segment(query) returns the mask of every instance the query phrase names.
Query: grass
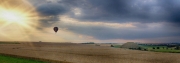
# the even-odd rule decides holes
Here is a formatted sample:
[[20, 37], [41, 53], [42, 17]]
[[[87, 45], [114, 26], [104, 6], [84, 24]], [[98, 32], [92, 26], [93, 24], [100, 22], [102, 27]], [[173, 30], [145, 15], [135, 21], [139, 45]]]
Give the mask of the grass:
[[21, 44], [18, 42], [0, 42], [0, 44]]
[[[167, 46], [153, 46], [144, 45], [140, 45], [140, 47], [145, 48], [149, 51], [160, 52], [173, 53], [180, 53], [180, 50], [177, 50], [173, 48], [169, 48], [167, 49], [166, 50]], [[159, 47], [159, 49], [156, 48]], [[155, 49], [152, 48], [154, 47]], [[164, 47], [164, 48], [163, 49], [163, 47]]]
[[113, 45], [114, 48], [120, 48], [122, 46], [120, 45]]
[[159, 49], [154, 49], [156, 50], [151, 50], [157, 52], [161, 52], [174, 53], [180, 53], [180, 50], [173, 50], [175, 49], [172, 50], [168, 49], [170, 50], [162, 49], [157, 50]]
[[48, 63], [46, 62], [36, 60], [26, 59], [22, 58], [18, 58], [9, 56], [3, 55], [0, 54], [0, 62], [3, 63]]

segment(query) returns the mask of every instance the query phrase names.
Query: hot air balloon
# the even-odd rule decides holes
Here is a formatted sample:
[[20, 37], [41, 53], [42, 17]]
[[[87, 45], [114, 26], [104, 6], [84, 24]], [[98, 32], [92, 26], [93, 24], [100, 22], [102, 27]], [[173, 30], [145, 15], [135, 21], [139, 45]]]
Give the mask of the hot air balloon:
[[55, 27], [53, 28], [56, 33], [57, 33], [58, 29], [58, 27]]

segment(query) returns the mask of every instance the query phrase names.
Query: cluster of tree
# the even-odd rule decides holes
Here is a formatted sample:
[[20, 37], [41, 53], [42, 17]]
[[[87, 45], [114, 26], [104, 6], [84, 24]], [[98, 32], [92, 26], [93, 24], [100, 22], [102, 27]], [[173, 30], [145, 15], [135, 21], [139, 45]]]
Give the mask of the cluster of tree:
[[88, 42], [86, 43], [81, 43], [84, 44], [96, 44], [93, 42]]
[[[175, 49], [176, 50], [180, 50], [180, 47], [179, 46], [175, 46], [174, 50]], [[152, 47], [152, 49], [160, 49], [160, 47]], [[166, 49], [169, 49], [171, 47], [166, 47]], [[165, 47], [161, 47], [164, 49], [165, 49]]]
[[130, 48], [128, 49], [137, 50], [137, 48], [136, 48]]
[[153, 49], [160, 49], [160, 47], [153, 47]]
[[134, 50], [138, 50], [149, 51], [145, 48], [139, 47], [137, 48], [128, 48]]
[[159, 44], [137, 44], [139, 45], [143, 45], [156, 46], [162, 46], [173, 47], [180, 46], [180, 43], [161, 43]]

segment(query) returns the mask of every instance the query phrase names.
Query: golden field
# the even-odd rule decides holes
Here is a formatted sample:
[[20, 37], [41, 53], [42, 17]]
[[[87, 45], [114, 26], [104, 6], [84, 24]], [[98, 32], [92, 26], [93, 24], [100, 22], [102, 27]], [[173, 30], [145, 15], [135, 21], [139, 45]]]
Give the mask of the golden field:
[[5, 54], [20, 56], [34, 58], [46, 59], [54, 61], [66, 63], [66, 62], [75, 63], [180, 63], [180, 54], [178, 53], [167, 53], [155, 52], [143, 51], [133, 50], [118, 48], [114, 48], [107, 46], [99, 46], [83, 44], [71, 43], [55, 43], [37, 42], [23, 42], [25, 43], [15, 44], [0, 44], [0, 53]]

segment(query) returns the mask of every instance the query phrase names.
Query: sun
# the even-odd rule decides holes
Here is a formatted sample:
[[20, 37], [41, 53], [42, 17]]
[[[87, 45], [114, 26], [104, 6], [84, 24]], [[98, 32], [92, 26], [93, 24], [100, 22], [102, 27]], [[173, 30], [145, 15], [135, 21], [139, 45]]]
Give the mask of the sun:
[[37, 12], [35, 7], [32, 5], [26, 0], [0, 0], [0, 30], [1, 34], [0, 32], [0, 37], [3, 37], [9, 40], [30, 40], [30, 34], [37, 31], [37, 27], [39, 26], [39, 17], [38, 12]]
[[1, 20], [9, 22], [14, 23], [21, 25], [27, 23], [25, 22], [28, 18], [29, 17], [25, 17], [27, 16], [22, 13], [13, 11], [4, 10], [6, 11], [2, 11], [1, 10], [0, 15]]
[[30, 27], [31, 23], [32, 24], [31, 20], [33, 19], [30, 17], [28, 17], [32, 15], [29, 13], [24, 12], [21, 10], [8, 9], [4, 8], [0, 8], [0, 21], [5, 22], [9, 24], [15, 24], [19, 26], [25, 27], [26, 28]]
[[36, 8], [32, 8], [34, 7], [32, 6], [24, 0], [20, 0], [16, 1], [12, 0], [3, 0], [1, 1], [0, 2], [0, 27], [2, 27], [11, 26], [12, 24], [15, 25], [20, 26], [25, 28], [29, 28], [36, 25], [37, 22], [34, 22], [38, 20], [38, 15], [35, 9]]
[[23, 20], [24, 16], [20, 15], [16, 14], [18, 13], [8, 12], [4, 12], [4, 14], [3, 12], [1, 16], [3, 16], [1, 17], [8, 21], [13, 22], [17, 22]]

